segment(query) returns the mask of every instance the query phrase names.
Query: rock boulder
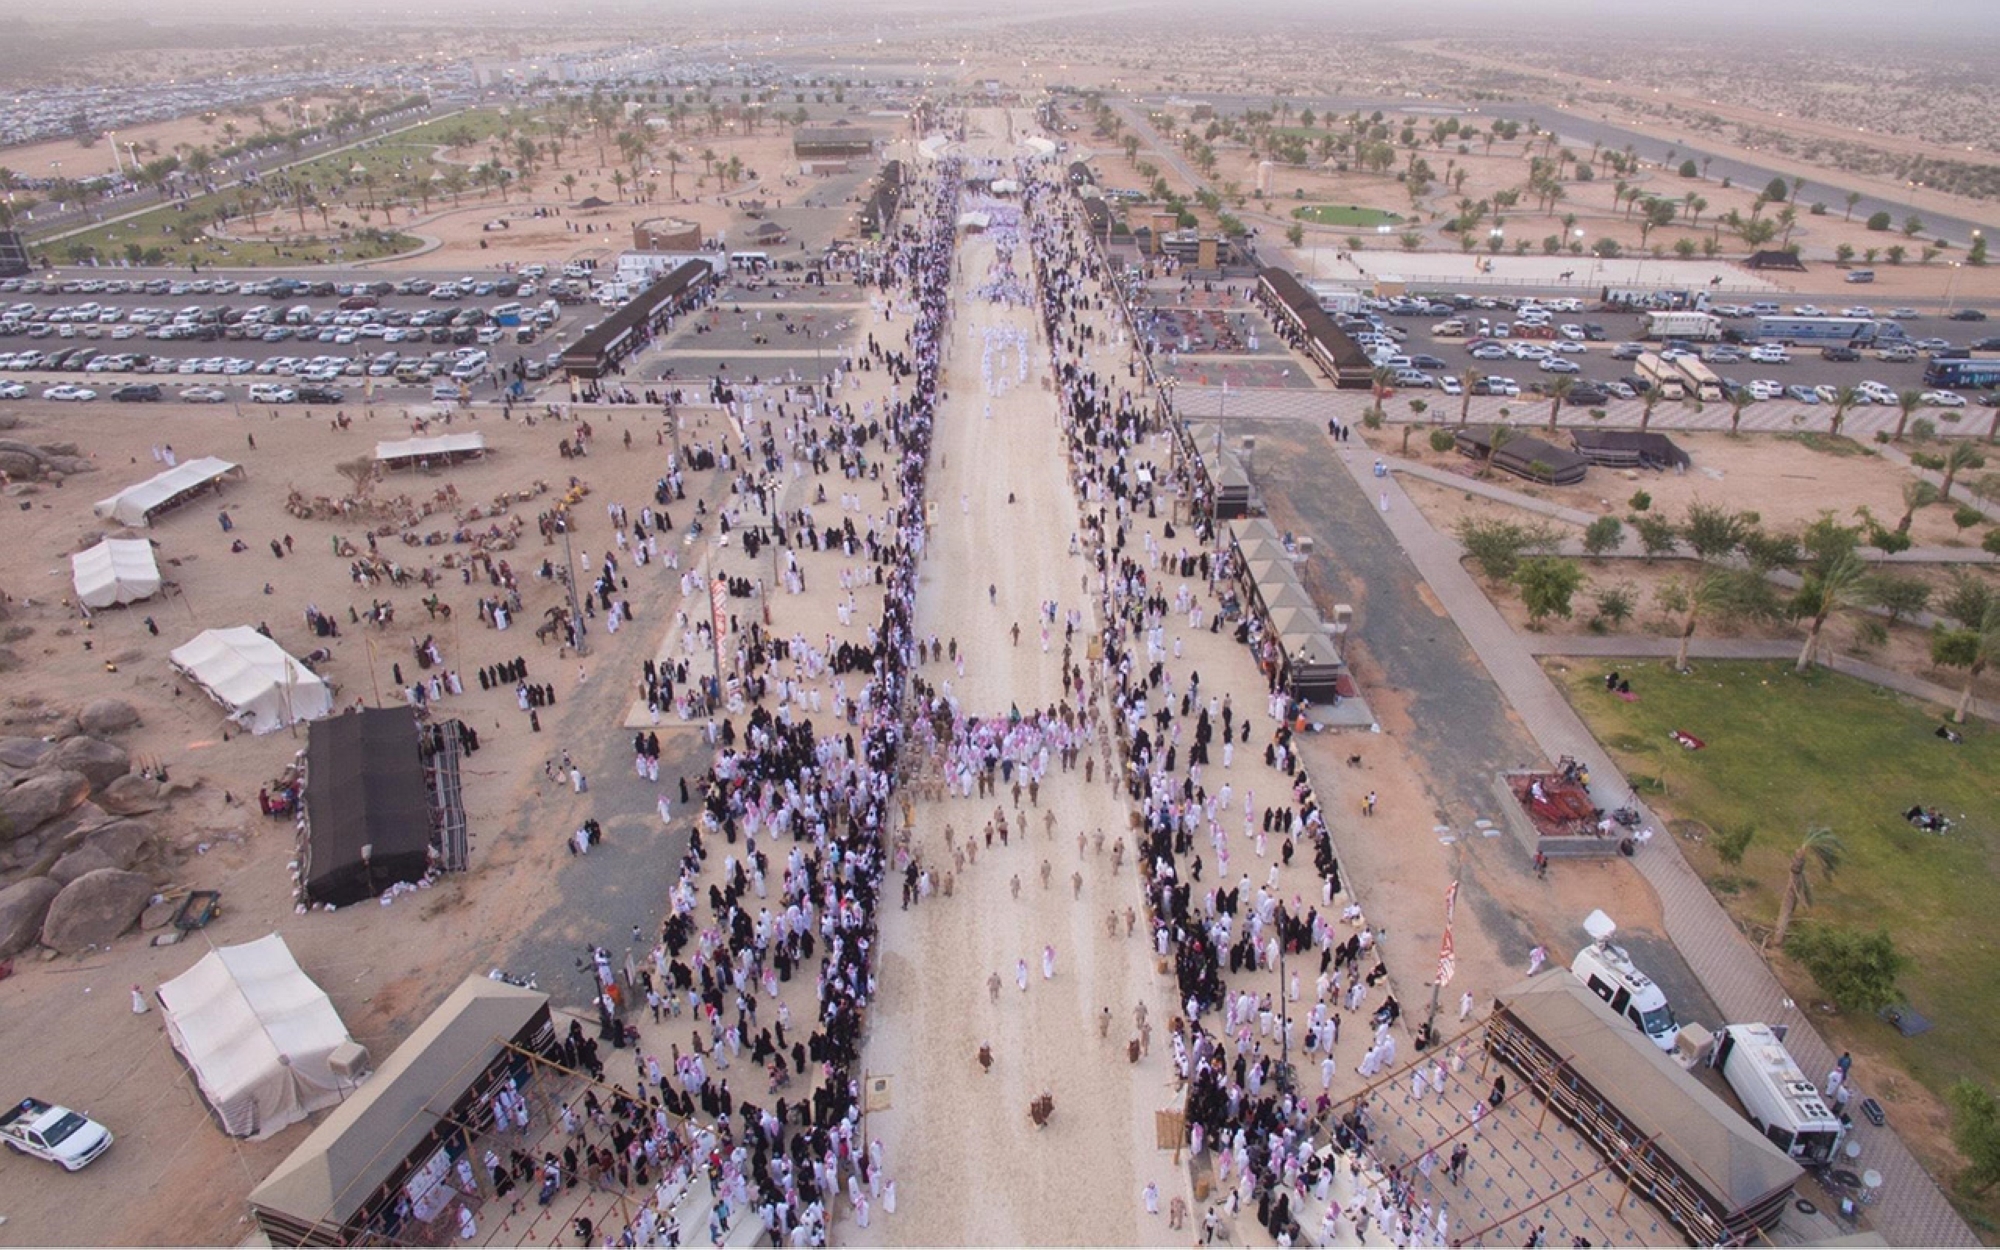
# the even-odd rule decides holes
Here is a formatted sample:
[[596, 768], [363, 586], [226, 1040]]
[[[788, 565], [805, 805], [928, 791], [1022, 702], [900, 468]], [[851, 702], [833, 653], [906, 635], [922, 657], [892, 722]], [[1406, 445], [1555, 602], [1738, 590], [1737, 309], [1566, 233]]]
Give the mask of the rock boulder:
[[34, 944], [52, 902], [61, 891], [61, 884], [45, 877], [31, 877], [18, 882], [0, 891], [0, 958], [9, 957]]
[[49, 870], [49, 876], [59, 884], [66, 885], [88, 873], [102, 869], [121, 869], [125, 867], [101, 849], [83, 845], [63, 855]]
[[83, 846], [98, 851], [110, 859], [113, 867], [128, 868], [138, 859], [153, 834], [152, 828], [143, 822], [132, 820], [118, 820], [93, 830], [85, 836]]
[[81, 774], [88, 778], [93, 790], [100, 789], [131, 771], [130, 757], [122, 748], [99, 739], [81, 735], [62, 741], [47, 761], [55, 768]]
[[87, 873], [63, 887], [49, 907], [41, 935], [42, 944], [62, 953], [72, 953], [91, 946], [106, 947], [135, 923], [155, 893], [152, 881], [147, 877], [115, 869], [105, 868]]
[[84, 801], [91, 789], [90, 780], [81, 773], [55, 771], [38, 775], [0, 794], [0, 841], [11, 841], [27, 835], [49, 821], [67, 813]]
[[41, 762], [54, 748], [54, 744], [41, 738], [27, 737], [0, 737], [0, 765], [22, 769], [32, 768]]
[[160, 783], [146, 777], [129, 772], [109, 783], [97, 797], [98, 804], [107, 812], [117, 816], [132, 816], [157, 811], [168, 805]]
[[101, 698], [85, 706], [79, 714], [79, 724], [85, 734], [100, 738], [123, 731], [140, 723], [139, 713], [128, 701], [112, 698]]

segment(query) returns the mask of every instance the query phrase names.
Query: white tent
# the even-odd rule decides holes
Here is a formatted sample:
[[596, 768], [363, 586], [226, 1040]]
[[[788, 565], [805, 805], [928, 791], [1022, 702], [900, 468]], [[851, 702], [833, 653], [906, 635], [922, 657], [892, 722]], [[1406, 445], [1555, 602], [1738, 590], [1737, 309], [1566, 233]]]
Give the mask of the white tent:
[[150, 525], [154, 516], [193, 495], [227, 474], [241, 471], [236, 464], [212, 457], [205, 457], [184, 462], [95, 504], [94, 511], [99, 518], [110, 517], [127, 525]]
[[150, 540], [120, 540], [107, 538], [94, 547], [72, 556], [73, 582], [80, 602], [93, 609], [137, 602], [156, 594], [161, 586], [161, 577]]
[[268, 638], [248, 626], [206, 631], [169, 654], [173, 666], [201, 687], [228, 710], [230, 718], [255, 734], [268, 733], [299, 721], [317, 720], [332, 713], [333, 694], [324, 681]]
[[[261, 1140], [337, 1101], [354, 1080], [335, 1073], [336, 1052], [352, 1045], [346, 1029], [326, 994], [302, 971], [281, 936], [274, 934], [250, 943], [213, 949], [188, 971], [158, 988], [170, 1041], [188, 1064], [225, 1133]], [[337, 1059], [345, 1070], [354, 1067], [351, 1049]]]
[[442, 460], [481, 455], [488, 449], [484, 435], [477, 433], [462, 433], [421, 437], [397, 441], [383, 441], [376, 444], [374, 457], [377, 462], [400, 463], [425, 459]]

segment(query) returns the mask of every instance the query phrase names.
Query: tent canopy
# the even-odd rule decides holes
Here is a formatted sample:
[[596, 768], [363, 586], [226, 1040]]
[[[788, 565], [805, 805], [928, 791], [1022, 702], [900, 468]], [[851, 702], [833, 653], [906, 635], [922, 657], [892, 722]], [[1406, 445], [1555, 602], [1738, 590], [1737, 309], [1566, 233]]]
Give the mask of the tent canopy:
[[214, 949], [187, 972], [159, 987], [169, 1039], [196, 1075], [199, 1086], [226, 1134], [260, 1140], [340, 1099], [343, 1082], [328, 1063], [333, 1053], [351, 1039], [326, 994], [302, 971], [281, 936], [274, 934], [247, 944]]
[[296, 722], [316, 720], [331, 714], [334, 696], [324, 681], [268, 638], [248, 626], [206, 631], [169, 654], [172, 664], [227, 709], [231, 719], [257, 735], [274, 731]]
[[158, 592], [161, 586], [161, 577], [150, 540], [140, 539], [107, 539], [91, 548], [72, 556], [73, 582], [80, 602], [91, 608], [111, 607], [143, 600]]
[[430, 798], [419, 750], [419, 732], [413, 710], [393, 707], [372, 709], [315, 722], [310, 728], [301, 871], [307, 902], [345, 906], [365, 900], [393, 884], [422, 878], [428, 867], [432, 824]]
[[524, 1042], [538, 1018], [546, 1028], [548, 995], [475, 975], [466, 980], [380, 1065], [367, 1084], [333, 1112], [248, 1196], [252, 1210], [267, 1229], [280, 1222], [288, 1233], [312, 1229], [322, 1237], [335, 1236], [339, 1227], [360, 1212], [378, 1186], [394, 1177], [468, 1085], [502, 1053], [505, 1042]]
[[481, 455], [488, 449], [484, 435], [477, 433], [460, 433], [420, 437], [397, 441], [381, 441], [376, 444], [374, 459], [379, 462], [400, 463], [424, 459], [441, 460]]
[[94, 511], [99, 518], [112, 518], [127, 525], [150, 525], [153, 517], [203, 489], [229, 473], [241, 473], [237, 464], [212, 457], [205, 457], [184, 462], [95, 504]]

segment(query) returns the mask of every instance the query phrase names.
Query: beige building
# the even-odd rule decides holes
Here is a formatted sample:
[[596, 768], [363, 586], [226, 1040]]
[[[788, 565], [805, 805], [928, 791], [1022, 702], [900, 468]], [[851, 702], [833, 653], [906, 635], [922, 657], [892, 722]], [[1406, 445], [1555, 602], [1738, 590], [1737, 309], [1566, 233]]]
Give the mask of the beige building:
[[699, 250], [702, 240], [700, 227], [695, 223], [671, 217], [663, 217], [640, 221], [633, 226], [634, 249], [641, 251], [664, 252], [693, 252]]

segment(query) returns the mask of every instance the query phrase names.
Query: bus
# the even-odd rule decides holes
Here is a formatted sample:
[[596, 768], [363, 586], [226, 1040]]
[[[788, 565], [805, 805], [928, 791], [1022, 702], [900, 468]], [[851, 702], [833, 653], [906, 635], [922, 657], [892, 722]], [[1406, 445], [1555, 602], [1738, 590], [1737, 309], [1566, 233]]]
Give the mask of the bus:
[[1673, 363], [1663, 360], [1657, 353], [1643, 352], [1635, 359], [1634, 366], [1636, 375], [1664, 400], [1675, 401], [1685, 399], [1686, 389], [1682, 374], [1674, 367]]
[[1767, 344], [1809, 343], [1823, 345], [1846, 345], [1858, 348], [1884, 343], [1905, 341], [1906, 335], [1900, 323], [1866, 318], [1786, 316], [1760, 316], [1757, 320], [1757, 340]]
[[1697, 399], [1703, 402], [1722, 402], [1725, 398], [1720, 380], [1706, 364], [1692, 355], [1680, 355], [1673, 362], [1689, 389]]
[[2000, 353], [1986, 352], [1970, 352], [1958, 355], [1939, 355], [1931, 357], [1924, 370], [1923, 379], [1926, 387], [1939, 387], [1981, 389], [2000, 386]]

